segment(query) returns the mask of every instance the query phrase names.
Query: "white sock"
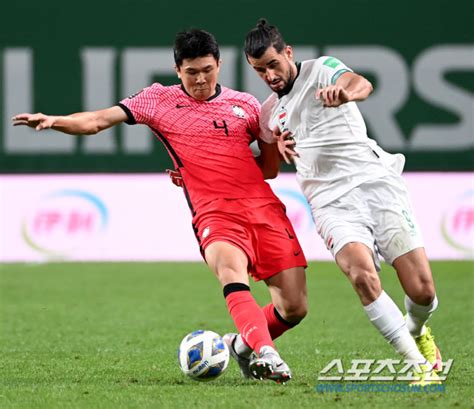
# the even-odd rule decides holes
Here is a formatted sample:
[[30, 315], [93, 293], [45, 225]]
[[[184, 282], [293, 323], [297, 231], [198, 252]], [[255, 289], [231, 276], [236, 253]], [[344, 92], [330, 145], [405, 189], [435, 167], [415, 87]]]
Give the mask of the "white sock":
[[419, 351], [416, 344], [407, 327], [401, 311], [389, 296], [383, 290], [381, 295], [372, 303], [364, 307], [368, 317], [372, 323], [382, 335], [395, 349], [399, 353], [406, 359], [415, 360], [422, 363], [427, 361]]
[[248, 357], [252, 354], [252, 349], [244, 342], [240, 334], [238, 334], [235, 340], [234, 344], [234, 348], [238, 355], [242, 356], [243, 357]]
[[417, 304], [410, 299], [406, 294], [405, 297], [405, 306], [407, 313], [406, 321], [408, 329], [412, 336], [416, 337], [424, 334], [426, 328], [424, 325], [428, 320], [436, 309], [438, 305], [438, 300], [436, 296], [430, 304], [426, 306], [421, 305]]

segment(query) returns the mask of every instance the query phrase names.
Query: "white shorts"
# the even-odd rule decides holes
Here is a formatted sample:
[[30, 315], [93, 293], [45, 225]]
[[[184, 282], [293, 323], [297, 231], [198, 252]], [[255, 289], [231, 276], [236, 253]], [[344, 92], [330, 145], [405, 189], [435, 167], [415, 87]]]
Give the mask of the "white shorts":
[[396, 258], [416, 248], [423, 247], [423, 240], [414, 216], [407, 189], [401, 176], [389, 175], [373, 181], [363, 183], [342, 196], [338, 199], [319, 209], [313, 208], [313, 216], [319, 233], [334, 257], [349, 242], [359, 242], [364, 244], [372, 250], [377, 270], [380, 270], [379, 253], [386, 262], [392, 264]]

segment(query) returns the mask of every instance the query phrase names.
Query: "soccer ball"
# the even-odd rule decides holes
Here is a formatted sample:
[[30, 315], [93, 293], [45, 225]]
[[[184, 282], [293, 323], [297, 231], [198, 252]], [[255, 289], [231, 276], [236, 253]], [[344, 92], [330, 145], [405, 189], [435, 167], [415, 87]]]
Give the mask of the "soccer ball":
[[209, 381], [214, 379], [221, 375], [225, 370], [229, 361], [229, 350], [221, 336], [214, 332], [206, 330], [197, 330], [185, 336], [180, 345], [178, 353], [179, 366], [184, 374], [197, 381]]

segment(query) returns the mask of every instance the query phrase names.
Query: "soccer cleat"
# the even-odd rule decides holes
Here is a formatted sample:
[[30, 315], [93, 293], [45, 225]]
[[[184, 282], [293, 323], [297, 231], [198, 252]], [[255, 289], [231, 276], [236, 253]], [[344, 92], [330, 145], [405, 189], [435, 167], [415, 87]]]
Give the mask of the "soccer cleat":
[[434, 337], [431, 333], [431, 328], [426, 326], [426, 330], [424, 334], [414, 338], [417, 346], [420, 352], [427, 360], [433, 367], [436, 372], [442, 371], [442, 360], [440, 352], [434, 341]]
[[409, 383], [412, 385], [418, 385], [423, 386], [431, 384], [440, 384], [442, 383], [435, 369], [430, 369], [430, 366], [426, 365], [420, 365], [420, 372], [414, 371], [414, 375], [417, 379]]
[[288, 366], [274, 349], [270, 347], [263, 347], [258, 355], [253, 359], [250, 362], [249, 368], [251, 373], [254, 378], [262, 380], [267, 379], [283, 384], [291, 380], [291, 372]]
[[235, 348], [235, 341], [238, 335], [239, 334], [233, 333], [228, 333], [222, 337], [224, 341], [227, 344], [231, 357], [238, 363], [242, 376], [247, 379], [253, 378], [252, 377], [249, 367], [250, 361], [250, 357], [246, 357], [238, 354]]

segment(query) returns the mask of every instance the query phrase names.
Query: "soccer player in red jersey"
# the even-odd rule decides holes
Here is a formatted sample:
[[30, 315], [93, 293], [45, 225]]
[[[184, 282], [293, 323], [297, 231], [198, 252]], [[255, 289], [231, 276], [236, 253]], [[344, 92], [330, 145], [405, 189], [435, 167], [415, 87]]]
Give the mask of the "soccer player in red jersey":
[[[218, 85], [220, 64], [218, 44], [211, 33], [194, 29], [177, 34], [174, 49], [176, 72], [181, 81], [180, 85], [166, 86], [156, 83], [110, 108], [93, 112], [83, 112], [65, 116], [53, 116], [41, 114], [18, 114], [13, 119], [13, 126], [26, 125], [40, 130], [49, 128], [70, 134], [94, 134], [122, 122], [146, 124], [165, 146], [182, 178], [183, 189], [191, 211], [193, 226], [203, 257], [222, 285], [228, 309], [240, 334], [225, 334], [225, 339], [244, 376], [284, 382], [291, 378], [290, 369], [276, 351], [273, 340], [302, 320], [306, 314], [305, 258], [282, 204], [264, 180], [264, 176], [276, 177], [280, 161], [276, 146], [260, 142], [261, 156], [255, 160], [248, 144], [259, 138], [259, 118], [260, 104], [253, 96]], [[261, 308], [250, 293], [248, 274], [256, 280], [265, 280], [273, 302]]]

